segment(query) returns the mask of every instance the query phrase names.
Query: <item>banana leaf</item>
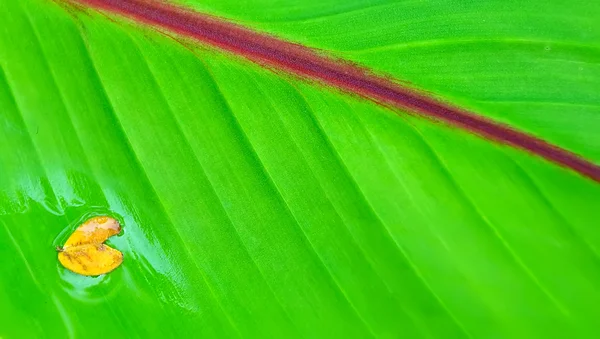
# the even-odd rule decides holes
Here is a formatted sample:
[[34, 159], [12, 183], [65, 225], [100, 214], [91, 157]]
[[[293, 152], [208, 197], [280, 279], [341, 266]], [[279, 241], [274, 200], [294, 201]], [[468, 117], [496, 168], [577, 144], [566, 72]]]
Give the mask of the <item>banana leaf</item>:
[[[371, 338], [595, 338], [600, 332], [600, 186], [597, 181], [532, 153], [476, 135], [461, 128], [367, 100], [361, 96], [271, 67], [116, 13], [87, 6], [102, 1], [1, 0], [0, 11], [0, 338], [181, 338]], [[259, 0], [179, 0], [176, 6], [211, 15], [358, 65], [434, 97], [534, 136], [599, 166], [600, 158], [600, 3], [589, 1], [519, 1]], [[88, 278], [69, 271], [58, 262], [56, 250], [82, 221], [101, 214], [118, 218], [124, 229], [107, 243], [124, 253], [124, 263], [111, 273]]]

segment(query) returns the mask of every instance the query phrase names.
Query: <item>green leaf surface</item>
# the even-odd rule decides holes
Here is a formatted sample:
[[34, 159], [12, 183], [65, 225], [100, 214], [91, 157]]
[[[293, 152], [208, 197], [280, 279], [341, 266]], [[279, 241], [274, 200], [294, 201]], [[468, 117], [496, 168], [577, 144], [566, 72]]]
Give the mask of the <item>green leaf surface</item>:
[[244, 24], [303, 44], [333, 52], [337, 55], [405, 81], [483, 114], [533, 133], [600, 163], [600, 20], [600, 2], [583, 0], [571, 1], [568, 5], [561, 1], [438, 1], [381, 1], [365, 0], [343, 1], [336, 0], [313, 1], [300, 5], [293, 1], [257, 0], [240, 4], [237, 0], [207, 1], [179, 0], [194, 8], [236, 20]]
[[[600, 184], [521, 151], [499, 145], [445, 125], [394, 112], [362, 99], [261, 67], [237, 57], [200, 46], [183, 45], [148, 28], [111, 16], [77, 11], [46, 0], [4, 0], [0, 8], [0, 338], [190, 337], [325, 338], [594, 338], [600, 331], [600, 288]], [[182, 3], [294, 41], [316, 47], [390, 75], [476, 111], [535, 134], [598, 163], [600, 159], [600, 5], [588, 2], [483, 2], [479, 3], [358, 1], [187, 1]], [[124, 232], [108, 242], [124, 253], [124, 263], [112, 273], [98, 277], [82, 277], [68, 271], [59, 264], [54, 250], [86, 216], [109, 214], [121, 220]]]

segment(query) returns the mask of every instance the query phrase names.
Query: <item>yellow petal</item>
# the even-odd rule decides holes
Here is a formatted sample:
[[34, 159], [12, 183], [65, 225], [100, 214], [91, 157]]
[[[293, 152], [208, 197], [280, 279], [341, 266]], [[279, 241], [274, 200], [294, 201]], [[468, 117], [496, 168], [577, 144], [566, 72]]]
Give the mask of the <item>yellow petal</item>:
[[121, 229], [119, 222], [113, 218], [105, 216], [100, 216], [98, 217], [93, 217], [78, 227], [65, 243], [64, 248], [81, 244], [102, 243], [110, 237], [119, 233]]
[[94, 276], [107, 273], [118, 267], [123, 262], [123, 253], [102, 243], [110, 237], [119, 233], [121, 228], [119, 223], [116, 219], [109, 217], [103, 216], [91, 218], [77, 228], [68, 239], [63, 247], [59, 249], [58, 259], [63, 266], [72, 271], [79, 274], [89, 276]]
[[89, 276], [95, 276], [107, 273], [115, 269], [122, 263], [123, 257], [121, 252], [104, 244], [86, 244], [66, 248], [58, 254], [59, 260], [63, 266], [72, 271], [79, 274]]

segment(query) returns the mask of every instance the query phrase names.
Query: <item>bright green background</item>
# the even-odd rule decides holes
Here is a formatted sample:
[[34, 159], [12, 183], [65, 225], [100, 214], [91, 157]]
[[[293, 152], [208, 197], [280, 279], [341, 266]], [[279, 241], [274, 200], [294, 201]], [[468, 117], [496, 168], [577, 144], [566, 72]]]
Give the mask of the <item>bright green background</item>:
[[[363, 100], [284, 75], [208, 49], [182, 45], [155, 32], [93, 13], [83, 14], [45, 0], [4, 0], [0, 5], [0, 311], [1, 338], [269, 337], [540, 338], [594, 338], [600, 330], [600, 231], [600, 185], [520, 151], [509, 149], [442, 125], [395, 113]], [[536, 134], [598, 162], [600, 158], [600, 25], [598, 4], [491, 2], [467, 5], [456, 2], [354, 2], [331, 0], [310, 2], [273, 1], [194, 3], [197, 7], [360, 62]], [[94, 214], [110, 214], [123, 221], [124, 233], [108, 242], [125, 253], [124, 265], [109, 275], [93, 278], [74, 275], [60, 266], [54, 250], [83, 219]]]

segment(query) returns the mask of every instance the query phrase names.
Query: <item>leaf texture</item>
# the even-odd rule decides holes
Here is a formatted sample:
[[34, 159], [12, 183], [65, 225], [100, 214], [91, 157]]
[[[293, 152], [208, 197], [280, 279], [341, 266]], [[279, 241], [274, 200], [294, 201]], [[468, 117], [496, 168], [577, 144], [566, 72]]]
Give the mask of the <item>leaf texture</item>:
[[[599, 252], [600, 188], [598, 184], [526, 153], [495, 144], [445, 125], [406, 115], [399, 116], [371, 102], [264, 68], [204, 46], [182, 44], [147, 27], [91, 11], [81, 12], [44, 0], [6, 1], [0, 11], [0, 251], [0, 336], [8, 338], [69, 337], [247, 337], [532, 338], [591, 337], [598, 332], [600, 267]], [[185, 2], [199, 10], [235, 19], [252, 27], [331, 52], [432, 91], [460, 104], [533, 133], [598, 162], [598, 42], [597, 5], [581, 3], [559, 11], [558, 5], [495, 3], [457, 5], [444, 2], [328, 2], [310, 3], [256, 1], [251, 5], [222, 1], [211, 3]], [[98, 277], [78, 277], [58, 265], [53, 246], [64, 240], [64, 231], [92, 213], [112, 215], [123, 224], [123, 234], [108, 241], [127, 258], [115, 272]]]

